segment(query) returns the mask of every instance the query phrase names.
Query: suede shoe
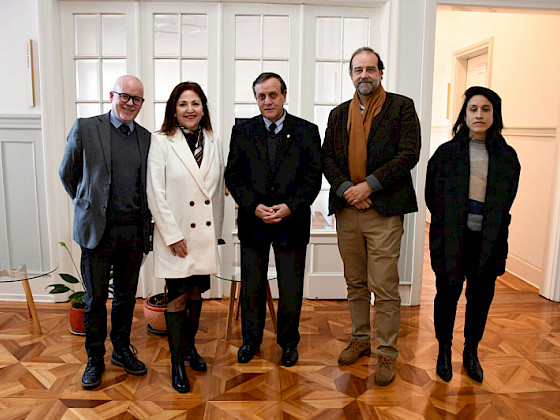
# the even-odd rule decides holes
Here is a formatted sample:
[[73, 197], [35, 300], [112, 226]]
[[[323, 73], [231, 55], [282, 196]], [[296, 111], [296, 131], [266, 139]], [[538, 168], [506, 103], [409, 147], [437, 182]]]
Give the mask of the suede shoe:
[[205, 361], [198, 353], [194, 345], [194, 344], [186, 346], [183, 352], [183, 356], [185, 360], [189, 362], [191, 368], [197, 371], [207, 371], [207, 365]]
[[439, 377], [446, 382], [450, 381], [453, 375], [452, 369], [451, 354], [451, 344], [443, 344], [439, 346], [439, 351], [436, 366], [436, 372]]
[[102, 380], [102, 374], [105, 369], [105, 365], [104, 363], [103, 356], [100, 355], [88, 356], [88, 362], [81, 380], [82, 387], [87, 390], [90, 390], [99, 386]]
[[137, 349], [133, 345], [129, 345], [129, 347], [123, 347], [114, 349], [110, 360], [112, 364], [122, 367], [125, 369], [127, 373], [135, 375], [144, 375], [147, 371], [146, 365], [136, 357], [137, 353]]
[[477, 351], [477, 347], [466, 344], [464, 348], [463, 357], [463, 365], [467, 371], [467, 375], [474, 380], [481, 383], [483, 380], [483, 370], [478, 359]]
[[252, 359], [260, 347], [255, 344], [248, 343], [250, 344], [243, 344], [240, 348], [238, 352], [238, 362], [244, 364], [245, 364], [252, 360]]
[[347, 348], [342, 351], [338, 359], [338, 363], [341, 365], [349, 365], [355, 363], [360, 357], [365, 356], [369, 356], [371, 353], [371, 349], [370, 342], [361, 342], [353, 338]]
[[390, 384], [394, 380], [396, 367], [396, 359], [386, 355], [378, 355], [378, 367], [375, 376], [375, 383], [380, 386], [385, 386]]
[[282, 357], [281, 361], [283, 366], [290, 367], [295, 365], [298, 359], [298, 355], [297, 346], [291, 345], [287, 345], [283, 350]]

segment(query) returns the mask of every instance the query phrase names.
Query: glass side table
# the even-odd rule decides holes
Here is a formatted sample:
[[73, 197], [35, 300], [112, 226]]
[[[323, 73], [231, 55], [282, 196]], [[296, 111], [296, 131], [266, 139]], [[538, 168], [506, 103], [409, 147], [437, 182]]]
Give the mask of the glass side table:
[[20, 258], [6, 258], [0, 259], [0, 283], [20, 282], [22, 284], [26, 297], [29, 314], [40, 335], [42, 335], [42, 332], [32, 293], [29, 283], [30, 280], [47, 275], [53, 272], [58, 268], [58, 264], [53, 261], [48, 261], [44, 262], [40, 257], [22, 257]]
[[[241, 275], [241, 270], [240, 266], [233, 263], [222, 263], [218, 274], [212, 275], [217, 278], [231, 283], [230, 290], [230, 295], [227, 318], [225, 340], [229, 340], [231, 336], [232, 321], [235, 313], [235, 320], [239, 318], [240, 305]], [[277, 332], [277, 327], [276, 314], [274, 309], [272, 297], [269, 284], [267, 284], [267, 302], [273, 325], [274, 331]], [[270, 269], [267, 273], [267, 280], [270, 281], [276, 279], [277, 275], [275, 271]]]

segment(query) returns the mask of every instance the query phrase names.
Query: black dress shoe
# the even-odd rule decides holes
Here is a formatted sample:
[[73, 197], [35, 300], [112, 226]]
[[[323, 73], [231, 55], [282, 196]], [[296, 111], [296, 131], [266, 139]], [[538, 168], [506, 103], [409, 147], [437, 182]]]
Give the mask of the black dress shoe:
[[483, 370], [478, 359], [477, 351], [477, 347], [466, 344], [464, 348], [463, 357], [463, 365], [467, 371], [467, 375], [474, 380], [478, 382], [483, 382]]
[[260, 347], [255, 344], [243, 344], [240, 348], [238, 352], [238, 362], [243, 364], [247, 363], [252, 360], [252, 359]]
[[82, 387], [87, 390], [90, 390], [100, 385], [102, 378], [102, 374], [105, 369], [105, 365], [104, 363], [103, 356], [97, 355], [93, 356], [89, 356], [87, 365], [81, 380]]
[[128, 347], [115, 348], [112, 353], [111, 360], [110, 360], [113, 364], [124, 368], [127, 373], [135, 375], [144, 375], [147, 371], [145, 364], [136, 358], [137, 352], [135, 347], [131, 345]]
[[288, 367], [294, 366], [296, 363], [298, 359], [298, 355], [297, 346], [293, 346], [289, 345], [283, 349], [282, 358], [282, 365]]
[[191, 368], [197, 371], [207, 371], [207, 365], [205, 361], [198, 353], [194, 345], [187, 345], [183, 352], [184, 359], [190, 363]]
[[437, 360], [436, 368], [436, 372], [439, 377], [446, 382], [450, 381], [453, 375], [452, 371], [451, 352], [451, 344], [444, 344], [439, 346], [439, 352]]

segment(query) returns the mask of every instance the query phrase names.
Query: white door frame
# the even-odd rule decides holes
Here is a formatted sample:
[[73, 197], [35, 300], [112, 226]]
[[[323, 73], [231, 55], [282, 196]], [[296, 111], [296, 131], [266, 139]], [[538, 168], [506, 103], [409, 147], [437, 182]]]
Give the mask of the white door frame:
[[467, 67], [469, 59], [484, 54], [488, 54], [488, 62], [485, 86], [490, 88], [490, 84], [492, 68], [493, 54], [493, 37], [453, 52], [453, 59], [452, 74], [454, 78], [453, 85], [453, 93], [451, 109], [453, 110], [449, 120], [454, 122], [459, 113], [463, 102], [462, 97], [466, 89], [467, 75]]

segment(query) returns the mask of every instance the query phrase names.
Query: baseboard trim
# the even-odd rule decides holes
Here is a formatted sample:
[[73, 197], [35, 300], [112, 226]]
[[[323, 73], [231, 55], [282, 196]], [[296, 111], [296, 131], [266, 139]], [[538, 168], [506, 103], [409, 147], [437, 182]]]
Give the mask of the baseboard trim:
[[507, 271], [512, 274], [529, 284], [539, 289], [542, 282], [543, 273], [541, 268], [537, 267], [530, 263], [510, 253], [507, 259]]

